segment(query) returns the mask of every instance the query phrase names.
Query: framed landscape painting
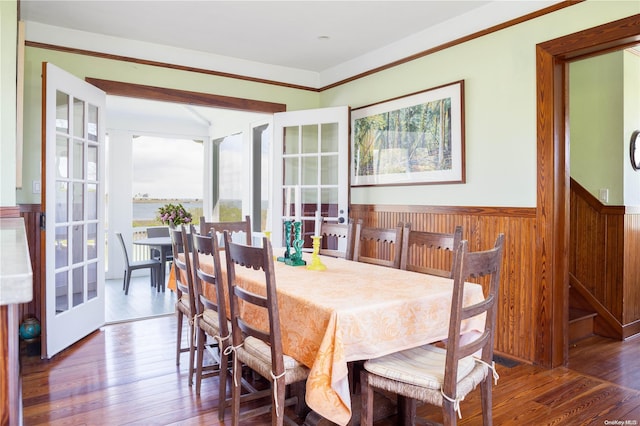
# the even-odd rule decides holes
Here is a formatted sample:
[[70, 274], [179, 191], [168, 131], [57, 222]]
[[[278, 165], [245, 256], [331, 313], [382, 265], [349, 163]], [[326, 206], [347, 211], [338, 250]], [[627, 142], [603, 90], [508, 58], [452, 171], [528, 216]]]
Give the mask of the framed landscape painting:
[[394, 99], [351, 110], [351, 186], [461, 183], [465, 183], [464, 144], [464, 80]]

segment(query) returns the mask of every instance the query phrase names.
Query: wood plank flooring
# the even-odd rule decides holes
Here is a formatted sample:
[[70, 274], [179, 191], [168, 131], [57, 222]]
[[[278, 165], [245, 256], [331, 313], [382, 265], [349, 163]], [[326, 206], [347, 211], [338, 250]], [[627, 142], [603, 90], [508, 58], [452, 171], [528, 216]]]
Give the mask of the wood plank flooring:
[[[24, 425], [219, 425], [217, 410], [217, 378], [204, 379], [200, 397], [187, 382], [188, 355], [184, 353], [179, 367], [175, 365], [176, 318], [172, 316], [106, 326], [47, 362], [36, 356], [22, 356]], [[494, 388], [493, 415], [495, 425], [636, 425], [640, 424], [640, 338], [620, 342], [598, 337], [582, 340], [571, 349], [569, 366], [547, 370], [522, 363], [513, 367], [498, 365], [500, 380]], [[462, 425], [481, 425], [479, 394], [477, 389], [461, 403]], [[423, 405], [417, 410], [420, 416], [431, 421], [441, 421], [440, 410]], [[270, 424], [269, 415], [243, 424], [250, 425]], [[376, 426], [395, 425], [395, 418], [379, 421]], [[231, 419], [227, 408], [226, 423]], [[296, 419], [301, 425], [304, 419]]]

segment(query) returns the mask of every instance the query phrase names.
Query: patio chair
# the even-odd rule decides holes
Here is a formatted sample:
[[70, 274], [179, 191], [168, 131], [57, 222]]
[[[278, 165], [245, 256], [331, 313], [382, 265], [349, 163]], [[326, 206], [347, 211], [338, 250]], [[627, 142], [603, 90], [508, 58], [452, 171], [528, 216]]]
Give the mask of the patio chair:
[[125, 295], [128, 295], [131, 275], [134, 270], [150, 269], [150, 274], [152, 286], [157, 285], [157, 280], [159, 276], [161, 264], [157, 259], [149, 259], [138, 261], [130, 261], [126, 246], [123, 237], [121, 233], [115, 233], [120, 243], [123, 252], [125, 263], [125, 267], [123, 283], [123, 290], [125, 291]]

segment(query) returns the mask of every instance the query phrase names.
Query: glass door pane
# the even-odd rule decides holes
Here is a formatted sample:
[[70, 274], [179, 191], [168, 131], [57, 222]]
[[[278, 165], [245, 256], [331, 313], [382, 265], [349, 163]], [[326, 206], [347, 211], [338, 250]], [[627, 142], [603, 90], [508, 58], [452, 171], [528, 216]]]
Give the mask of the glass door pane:
[[44, 209], [46, 216], [45, 244], [46, 248], [46, 286], [45, 290], [46, 308], [46, 326], [43, 334], [46, 339], [46, 356], [50, 357], [104, 324], [104, 269], [102, 248], [104, 244], [104, 229], [102, 224], [104, 191], [100, 175], [104, 152], [103, 112], [106, 101], [105, 93], [50, 64], [46, 64], [46, 90], [44, 111], [46, 148], [43, 153], [45, 168], [44, 186], [46, 193]]
[[[277, 113], [274, 118], [274, 182], [280, 182], [281, 190], [274, 194], [273, 204], [275, 213], [271, 225], [274, 244], [281, 244], [284, 237], [283, 221], [296, 219], [302, 222], [301, 233], [304, 248], [310, 249], [312, 245], [311, 236], [315, 234], [322, 220], [340, 222], [348, 221], [348, 109], [344, 107]], [[316, 214], [322, 216], [318, 221]]]

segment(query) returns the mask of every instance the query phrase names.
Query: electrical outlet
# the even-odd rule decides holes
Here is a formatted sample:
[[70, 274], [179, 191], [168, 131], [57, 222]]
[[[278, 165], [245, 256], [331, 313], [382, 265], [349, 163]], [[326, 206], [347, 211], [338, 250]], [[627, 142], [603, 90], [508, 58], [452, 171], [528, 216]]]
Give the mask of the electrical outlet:
[[601, 202], [606, 203], [608, 202], [608, 189], [604, 188], [603, 188], [599, 190], [599, 199]]

